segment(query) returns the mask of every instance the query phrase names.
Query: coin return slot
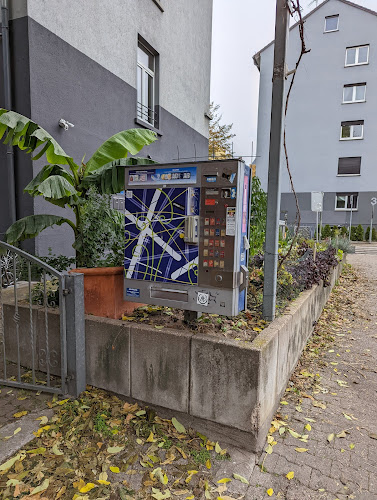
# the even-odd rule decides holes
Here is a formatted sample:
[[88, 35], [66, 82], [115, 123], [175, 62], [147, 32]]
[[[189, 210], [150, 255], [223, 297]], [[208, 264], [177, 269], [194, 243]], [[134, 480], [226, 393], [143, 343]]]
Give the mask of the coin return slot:
[[155, 288], [151, 287], [150, 292], [150, 297], [152, 298], [168, 300], [184, 302], [188, 302], [188, 292], [179, 290], [162, 288]]

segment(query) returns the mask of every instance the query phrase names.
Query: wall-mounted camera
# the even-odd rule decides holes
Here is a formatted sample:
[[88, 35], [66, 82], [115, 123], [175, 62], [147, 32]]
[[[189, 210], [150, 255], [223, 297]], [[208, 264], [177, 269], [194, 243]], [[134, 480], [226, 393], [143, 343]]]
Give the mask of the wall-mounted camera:
[[66, 120], [61, 118], [59, 121], [59, 126], [65, 130], [68, 131], [69, 129], [74, 127], [74, 124], [71, 123]]

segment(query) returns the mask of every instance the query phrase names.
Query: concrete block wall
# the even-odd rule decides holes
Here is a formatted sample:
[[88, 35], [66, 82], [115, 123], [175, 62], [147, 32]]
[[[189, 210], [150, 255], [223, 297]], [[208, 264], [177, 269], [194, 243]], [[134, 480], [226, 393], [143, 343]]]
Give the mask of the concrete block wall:
[[[176, 415], [184, 422], [215, 439], [218, 435], [223, 442], [228, 440], [252, 451], [259, 451], [263, 446], [270, 423], [285, 388], [318, 318], [341, 271], [341, 265], [334, 269], [329, 287], [318, 285], [300, 295], [282, 315], [261, 332], [253, 342], [249, 343], [217, 338], [202, 334], [166, 329], [158, 330], [149, 325], [133, 324], [115, 320], [86, 316], [86, 362], [87, 384], [92, 385], [164, 410], [167, 417]], [[50, 312], [48, 321], [50, 326], [49, 344], [60, 357], [59, 325], [57, 312]], [[37, 341], [36, 355], [39, 360], [44, 346], [44, 311], [38, 311], [36, 323]], [[27, 363], [28, 328], [20, 328], [23, 348], [22, 361]], [[28, 321], [28, 306], [21, 306], [20, 322]], [[14, 323], [9, 318], [6, 322], [9, 339], [14, 335]], [[12, 306], [6, 305], [6, 313], [10, 318], [13, 314]], [[57, 364], [50, 369], [57, 372], [61, 368]], [[16, 353], [12, 342], [12, 354]]]

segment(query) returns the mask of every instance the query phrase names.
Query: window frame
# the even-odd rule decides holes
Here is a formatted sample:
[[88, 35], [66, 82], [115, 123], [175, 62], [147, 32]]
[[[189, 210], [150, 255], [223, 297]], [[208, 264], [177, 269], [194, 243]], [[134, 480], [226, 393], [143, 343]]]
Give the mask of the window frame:
[[[349, 47], [346, 47], [345, 60], [345, 67], [350, 67], [364, 65], [368, 65], [369, 63], [370, 49], [370, 44], [366, 44], [362, 45]], [[365, 47], [369, 48], [368, 49], [367, 56], [367, 61], [362, 63], [356, 62], [359, 58], [359, 52], [360, 48], [364, 48]], [[355, 59], [355, 63], [351, 64], [347, 64], [347, 51], [351, 49], [356, 49]]]
[[[349, 213], [352, 209], [352, 212], [357, 211], [358, 211], [359, 193], [336, 193], [335, 196], [335, 211], [349, 211]], [[337, 208], [337, 201], [339, 197], [346, 197], [346, 199], [345, 208]], [[348, 204], [349, 199], [350, 201], [351, 196], [356, 196], [356, 207], [354, 208], [347, 208]]]
[[[342, 157], [338, 158], [338, 164], [337, 177], [350, 177], [361, 176], [361, 167], [362, 157], [360, 156], [358, 157]], [[359, 166], [358, 164], [359, 169], [359, 173], [339, 173], [340, 161], [346, 159], [350, 160], [351, 159], [358, 159], [359, 161]]]
[[[325, 17], [324, 28], [324, 33], [330, 33], [334, 32], [339, 31], [339, 14], [335, 15], [333, 15], [327, 16]], [[332, 30], [326, 30], [326, 25], [327, 19], [331, 19], [332, 18], [337, 18], [338, 22], [337, 23], [337, 28]]]
[[[343, 85], [343, 97], [342, 104], [348, 104], [361, 103], [366, 102], [366, 97], [367, 85], [366, 81], [361, 83], [353, 84], [347, 84]], [[363, 86], [365, 87], [364, 98], [363, 100], [357, 100], [353, 98], [356, 97], [356, 89], [357, 87], [361, 87]], [[344, 96], [344, 92], [346, 88], [351, 88], [352, 86], [352, 100], [350, 101], [345, 101]]]
[[[357, 120], [353, 121], [343, 122], [341, 124], [340, 136], [340, 140], [342, 141], [359, 140], [363, 140], [364, 138], [364, 120]], [[362, 128], [362, 133], [360, 137], [353, 137], [353, 127], [356, 126], [361, 126]], [[344, 126], [350, 126], [350, 137], [342, 137], [342, 130]], [[363, 122], [361, 123], [356, 123], [358, 122]], [[345, 124], [350, 124], [348, 125]]]
[[[139, 48], [153, 58], [153, 63], [154, 71], [144, 65], [137, 56], [137, 72], [140, 67], [141, 72], [140, 87], [140, 102], [139, 99], [139, 95], [138, 80], [137, 83], [137, 95], [136, 114], [137, 120], [139, 120], [148, 127], [152, 127], [153, 129], [158, 128], [158, 117], [155, 110], [156, 106], [156, 82], [157, 58], [158, 54], [150, 48], [150, 46], [139, 37], [137, 45], [137, 50]], [[144, 76], [146, 74], [152, 78], [152, 93], [151, 100], [152, 104], [151, 107], [142, 102], [143, 98]], [[142, 108], [139, 111], [139, 105], [148, 107], [146, 109], [151, 110], [152, 118], [152, 122], [144, 118]], [[149, 117], [149, 111], [148, 112], [148, 119]]]

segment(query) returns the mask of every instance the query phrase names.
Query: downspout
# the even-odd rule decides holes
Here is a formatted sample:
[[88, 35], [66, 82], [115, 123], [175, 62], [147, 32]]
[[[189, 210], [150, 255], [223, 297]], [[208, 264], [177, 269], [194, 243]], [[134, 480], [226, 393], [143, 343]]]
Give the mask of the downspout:
[[[8, 0], [1, 0], [1, 29], [2, 43], [3, 65], [4, 89], [4, 107], [8, 110], [12, 110], [11, 81], [10, 45], [9, 42], [9, 9]], [[10, 218], [12, 225], [16, 220], [16, 199], [15, 182], [14, 159], [14, 152], [12, 144], [8, 142], [6, 151], [7, 157], [8, 189], [9, 209]]]

